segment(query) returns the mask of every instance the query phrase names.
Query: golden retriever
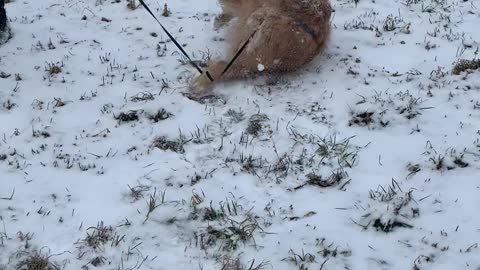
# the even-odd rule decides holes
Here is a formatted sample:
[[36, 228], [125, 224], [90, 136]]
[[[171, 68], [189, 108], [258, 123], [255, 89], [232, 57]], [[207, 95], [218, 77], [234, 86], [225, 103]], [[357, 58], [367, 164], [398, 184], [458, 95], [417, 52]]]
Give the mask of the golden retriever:
[[215, 81], [211, 82], [205, 74], [194, 79], [191, 85], [192, 91], [201, 92], [211, 88], [215, 82], [251, 78], [264, 74], [278, 74], [297, 70], [314, 59], [324, 49], [330, 34], [331, 5], [328, 0], [219, 0], [223, 11], [215, 20], [215, 28], [226, 27], [226, 38], [228, 45], [226, 56], [228, 61], [235, 55], [246, 41], [250, 39], [248, 44], [237, 59], [226, 73], [221, 75], [228, 62], [219, 60], [210, 61], [208, 69]]

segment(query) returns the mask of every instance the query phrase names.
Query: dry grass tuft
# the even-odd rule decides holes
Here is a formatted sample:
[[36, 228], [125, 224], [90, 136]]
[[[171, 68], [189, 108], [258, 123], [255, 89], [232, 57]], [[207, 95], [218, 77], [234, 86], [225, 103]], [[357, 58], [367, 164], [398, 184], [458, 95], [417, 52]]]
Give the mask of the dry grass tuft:
[[96, 227], [91, 227], [87, 229], [87, 236], [84, 241], [90, 247], [94, 249], [98, 249], [100, 248], [105, 244], [112, 239], [113, 235], [113, 228], [110, 226], [106, 226], [101, 222], [99, 223], [98, 223]]
[[452, 71], [453, 74], [455, 75], [459, 75], [463, 72], [465, 72], [471, 70], [475, 70], [480, 69], [480, 59], [466, 60], [468, 59], [460, 59], [455, 65]]
[[125, 122], [138, 121], [139, 119], [138, 111], [134, 110], [133, 110], [126, 112], [122, 112], [118, 115], [114, 115], [114, 118], [120, 122]]
[[128, 0], [127, 7], [127, 8], [131, 10], [135, 10], [137, 9], [139, 5], [136, 4], [136, 0]]
[[168, 7], [166, 3], [164, 5], [163, 13], [162, 11], [162, 16], [167, 17], [169, 17], [171, 14], [171, 12]]
[[174, 115], [170, 113], [169, 112], [162, 108], [163, 109], [159, 109], [156, 113], [146, 115], [152, 121], [156, 123], [167, 119]]
[[45, 69], [47, 73], [51, 76], [58, 74], [62, 72], [62, 65], [60, 64], [51, 63], [47, 63], [47, 67]]
[[33, 253], [28, 255], [24, 260], [17, 264], [16, 270], [56, 270], [60, 269], [60, 267], [54, 263], [49, 260], [51, 256], [43, 255], [37, 252], [33, 252]]
[[171, 151], [178, 153], [183, 153], [185, 152], [184, 147], [185, 144], [189, 142], [189, 140], [185, 141], [184, 139], [176, 141], [168, 140], [166, 137], [162, 136], [155, 139], [152, 144], [152, 147], [158, 148], [164, 151], [170, 150]]

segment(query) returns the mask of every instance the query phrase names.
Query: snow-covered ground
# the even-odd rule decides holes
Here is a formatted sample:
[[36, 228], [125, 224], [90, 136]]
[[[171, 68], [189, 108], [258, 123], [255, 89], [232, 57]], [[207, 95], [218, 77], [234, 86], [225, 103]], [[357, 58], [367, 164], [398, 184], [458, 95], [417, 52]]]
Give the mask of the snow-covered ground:
[[[325, 53], [300, 72], [279, 78], [270, 85], [261, 80], [219, 85], [211, 98], [197, 101], [185, 97], [187, 79], [195, 74], [144, 8], [128, 8], [125, 0], [16, 0], [6, 5], [15, 37], [0, 49], [0, 269], [351, 269], [480, 269], [480, 84], [480, 71], [470, 71], [455, 75], [451, 72], [458, 59], [477, 59], [480, 45], [480, 2], [473, 0], [359, 0], [333, 0], [332, 36]], [[213, 30], [213, 18], [221, 10], [215, 0], [172, 0], [147, 2], [170, 31], [197, 61], [222, 54], [223, 34]], [[161, 15], [166, 2], [171, 13], [168, 18]]]

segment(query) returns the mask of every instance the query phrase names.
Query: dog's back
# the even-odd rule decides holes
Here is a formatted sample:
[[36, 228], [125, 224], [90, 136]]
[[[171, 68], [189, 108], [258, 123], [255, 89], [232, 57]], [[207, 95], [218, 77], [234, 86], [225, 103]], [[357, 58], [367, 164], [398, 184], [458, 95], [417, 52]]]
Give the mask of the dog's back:
[[269, 1], [269, 0], [262, 1], [254, 0], [220, 0], [220, 5], [221, 3], [223, 13], [231, 15], [233, 17], [245, 17], [249, 16], [252, 12], [260, 7], [265, 3]]

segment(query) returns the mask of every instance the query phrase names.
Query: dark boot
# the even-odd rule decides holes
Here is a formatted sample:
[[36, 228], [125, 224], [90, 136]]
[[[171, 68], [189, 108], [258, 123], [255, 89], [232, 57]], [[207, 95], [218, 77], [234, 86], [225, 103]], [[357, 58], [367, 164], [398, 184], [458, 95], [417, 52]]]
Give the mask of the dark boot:
[[8, 25], [8, 19], [7, 21], [6, 11], [4, 5], [4, 0], [0, 0], [0, 45], [8, 41], [11, 37], [11, 33], [10, 29]]
[[6, 13], [4, 5], [4, 0], [0, 0], [0, 31], [4, 32], [6, 30], [7, 24], [7, 20]]

